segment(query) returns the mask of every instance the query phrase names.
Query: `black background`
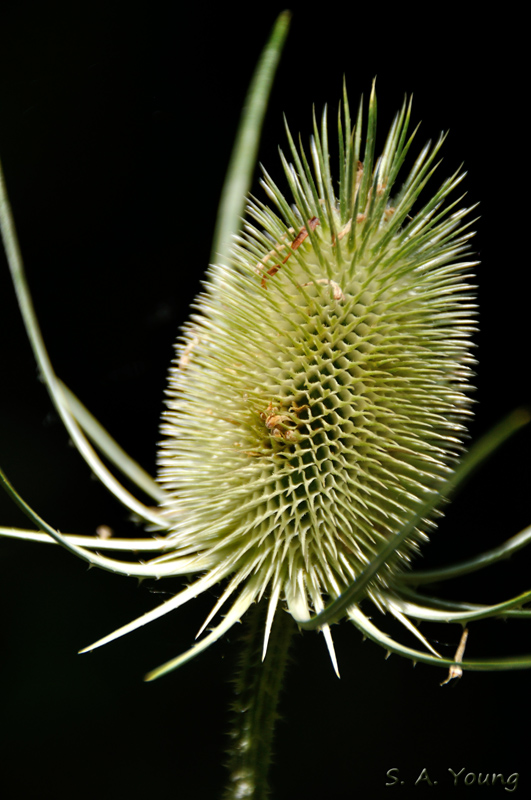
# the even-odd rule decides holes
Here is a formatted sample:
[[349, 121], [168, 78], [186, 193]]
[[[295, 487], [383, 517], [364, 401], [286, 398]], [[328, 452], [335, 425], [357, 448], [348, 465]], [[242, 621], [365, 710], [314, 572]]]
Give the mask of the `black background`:
[[[130, 453], [153, 471], [162, 399], [173, 342], [207, 264], [217, 203], [242, 102], [257, 56], [280, 7], [241, 12], [229, 5], [176, 10], [174, 3], [152, 2], [5, 3], [0, 34], [0, 149], [36, 308], [56, 371]], [[5, 797], [135, 797], [215, 798], [223, 783], [224, 728], [238, 628], [200, 658], [152, 685], [142, 684], [143, 673], [187, 648], [214, 600], [213, 594], [93, 654], [77, 657], [76, 650], [156, 605], [181, 584], [142, 583], [93, 570], [57, 548], [7, 541], [0, 542], [1, 708], [0, 790]], [[456, 6], [422, 15], [354, 5], [346, 13], [331, 4], [320, 11], [297, 10], [274, 89], [259, 158], [280, 179], [277, 145], [285, 142], [281, 115], [285, 111], [295, 132], [310, 133], [311, 106], [329, 102], [334, 117], [345, 73], [353, 104], [377, 74], [380, 141], [405, 93], [414, 93], [414, 120], [423, 120], [418, 144], [449, 128], [440, 180], [465, 161], [469, 202], [482, 201], [477, 241], [481, 319], [476, 416], [471, 432], [475, 438], [511, 409], [528, 401], [528, 227], [525, 120], [525, 46], [511, 17], [465, 20]], [[275, 799], [455, 795], [449, 771], [520, 773], [519, 793], [531, 786], [528, 744], [517, 731], [529, 712], [530, 673], [469, 673], [456, 685], [439, 688], [444, 672], [390, 657], [344, 622], [334, 632], [342, 678], [334, 677], [321, 636], [298, 636], [287, 680], [272, 777]], [[3, 260], [0, 281], [0, 462], [24, 497], [52, 524], [61, 530], [89, 534], [105, 522], [119, 535], [132, 535], [126, 512], [96, 482], [69, 443], [38, 378]], [[522, 433], [496, 456], [455, 501], [425, 554], [425, 564], [443, 564], [490, 547], [529, 525], [529, 432]], [[530, 555], [525, 552], [504, 565], [440, 589], [458, 599], [495, 602], [529, 587]], [[467, 656], [531, 652], [529, 622], [473, 624]], [[422, 628], [450, 656], [460, 638], [458, 626]], [[1, 523], [25, 526], [25, 520], [6, 498], [0, 498]], [[398, 767], [406, 785], [385, 787], [387, 769]], [[439, 788], [413, 784], [425, 767]], [[480, 792], [500, 796], [502, 787]]]

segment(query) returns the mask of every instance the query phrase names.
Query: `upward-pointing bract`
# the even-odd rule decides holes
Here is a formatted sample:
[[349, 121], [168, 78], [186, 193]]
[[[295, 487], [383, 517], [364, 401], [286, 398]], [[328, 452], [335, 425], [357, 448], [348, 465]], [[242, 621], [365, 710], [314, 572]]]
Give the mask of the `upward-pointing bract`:
[[[468, 251], [467, 210], [453, 210], [459, 199], [446, 200], [464, 176], [457, 172], [432, 195], [425, 187], [436, 168], [436, 159], [443, 140], [424, 146], [407, 175], [399, 175], [414, 135], [408, 135], [410, 105], [405, 103], [390, 129], [382, 155], [375, 160], [376, 98], [372, 90], [366, 133], [362, 133], [362, 105], [352, 132], [346, 92], [339, 124], [339, 183], [331, 175], [326, 112], [311, 141], [311, 162], [288, 134], [292, 163], [281, 157], [293, 198], [287, 199], [267, 172], [262, 184], [277, 210], [251, 199], [243, 235], [235, 242], [231, 264], [212, 266], [177, 349], [177, 359], [170, 376], [159, 477], [170, 498], [164, 505], [175, 554], [197, 554], [202, 570], [206, 561], [217, 578], [231, 578], [216, 610], [237, 590], [242, 591], [237, 607], [226, 616], [223, 628], [264, 593], [269, 596], [268, 630], [278, 603], [284, 599], [296, 619], [305, 619], [342, 593], [445, 483], [458, 457], [470, 405], [471, 345], [475, 304], [470, 282], [472, 263], [463, 258]], [[387, 586], [391, 574], [404, 567], [432, 522], [424, 518], [371, 580], [366, 593], [381, 604], [374, 589]]]

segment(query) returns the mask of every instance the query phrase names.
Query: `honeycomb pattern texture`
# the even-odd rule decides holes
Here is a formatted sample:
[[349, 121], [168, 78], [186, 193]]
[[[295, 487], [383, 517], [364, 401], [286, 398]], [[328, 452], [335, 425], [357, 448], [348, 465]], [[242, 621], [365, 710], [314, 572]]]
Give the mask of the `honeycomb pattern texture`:
[[[449, 475], [460, 452], [470, 407], [471, 345], [475, 306], [470, 279], [472, 264], [464, 258], [470, 236], [463, 221], [467, 210], [456, 211], [447, 198], [463, 177], [458, 174], [443, 183], [434, 196], [424, 199], [424, 186], [434, 169], [434, 159], [443, 141], [422, 150], [396, 191], [395, 181], [409, 150], [407, 105], [397, 116], [379, 160], [374, 160], [375, 104], [372, 97], [362, 161], [361, 113], [352, 135], [346, 99], [339, 134], [340, 170], [339, 195], [332, 188], [326, 118], [311, 140], [311, 163], [288, 135], [293, 163], [282, 160], [293, 197], [289, 202], [267, 173], [263, 185], [276, 210], [251, 199], [244, 231], [235, 244], [232, 264], [211, 266], [203, 291], [177, 345], [177, 357], [171, 372], [160, 457], [160, 480], [173, 499], [166, 505], [175, 549], [184, 554], [195, 552], [231, 579], [230, 591], [252, 580], [254, 596], [267, 594], [304, 617], [341, 593], [416, 513]], [[389, 584], [394, 570], [404, 568], [434, 522], [425, 519], [384, 565], [367, 590]]]

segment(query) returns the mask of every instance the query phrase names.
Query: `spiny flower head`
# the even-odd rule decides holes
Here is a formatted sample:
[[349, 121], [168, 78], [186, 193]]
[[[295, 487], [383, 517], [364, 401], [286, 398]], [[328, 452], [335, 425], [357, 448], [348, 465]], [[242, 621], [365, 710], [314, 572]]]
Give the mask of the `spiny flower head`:
[[[165, 505], [172, 553], [162, 558], [186, 558], [190, 570], [207, 571], [188, 596], [227, 577], [228, 585], [212, 614], [237, 590], [240, 595], [220, 626], [203, 641], [219, 636], [256, 600], [269, 596], [267, 635], [277, 604], [285, 600], [296, 619], [305, 619], [343, 591], [421, 509], [426, 500], [445, 482], [458, 456], [470, 406], [471, 340], [475, 308], [469, 279], [472, 264], [464, 259], [470, 236], [463, 221], [468, 210], [454, 210], [459, 200], [447, 200], [464, 175], [458, 171], [431, 196], [424, 190], [434, 171], [443, 138], [422, 148], [408, 174], [400, 173], [415, 134], [408, 135], [410, 104], [405, 104], [390, 128], [382, 155], [375, 160], [376, 98], [372, 91], [365, 133], [361, 106], [352, 129], [346, 92], [339, 121], [339, 184], [332, 176], [325, 111], [320, 129], [315, 121], [309, 155], [288, 136], [292, 163], [280, 154], [293, 199], [289, 201], [267, 172], [262, 183], [274, 209], [252, 198], [244, 231], [234, 244], [232, 262], [212, 266], [177, 348], [177, 359], [170, 376], [159, 477], [170, 498]], [[367, 594], [378, 603], [378, 587], [389, 585], [393, 572], [404, 567], [432, 523], [424, 518], [369, 583]]]

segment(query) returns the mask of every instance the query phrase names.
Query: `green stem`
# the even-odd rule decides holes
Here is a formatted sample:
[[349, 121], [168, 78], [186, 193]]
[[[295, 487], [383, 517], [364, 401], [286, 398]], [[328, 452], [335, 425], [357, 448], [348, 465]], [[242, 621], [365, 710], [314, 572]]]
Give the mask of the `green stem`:
[[210, 263], [225, 264], [228, 260], [233, 237], [241, 228], [241, 222], [256, 163], [260, 135], [273, 81], [288, 32], [291, 18], [290, 11], [284, 11], [278, 17], [255, 70], [245, 101], [238, 130], [224, 184], [216, 223]]
[[266, 800], [270, 793], [267, 776], [271, 760], [274, 728], [278, 716], [277, 709], [282, 680], [288, 661], [288, 651], [295, 625], [291, 617], [282, 610], [278, 610], [272, 626], [265, 659], [262, 663], [262, 654], [267, 604], [262, 602], [248, 611], [243, 620], [244, 630], [237, 674], [234, 682], [236, 698], [232, 706], [233, 716], [230, 732], [229, 757], [229, 779], [222, 800]]
[[496, 563], [500, 560], [508, 558], [520, 549], [531, 543], [531, 526], [528, 527], [499, 546], [470, 559], [443, 568], [400, 574], [397, 578], [396, 585], [402, 593], [404, 585], [419, 585], [444, 581], [477, 571]]

